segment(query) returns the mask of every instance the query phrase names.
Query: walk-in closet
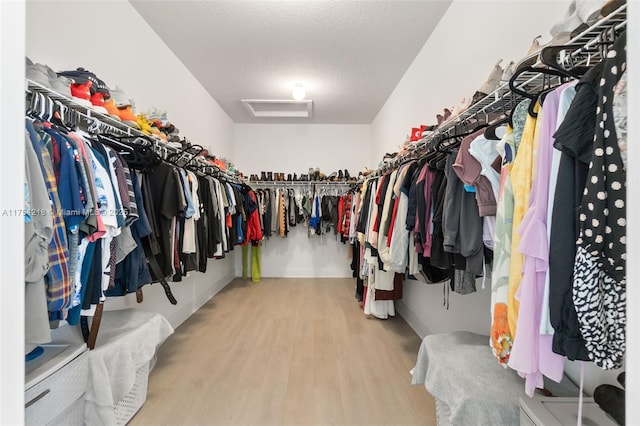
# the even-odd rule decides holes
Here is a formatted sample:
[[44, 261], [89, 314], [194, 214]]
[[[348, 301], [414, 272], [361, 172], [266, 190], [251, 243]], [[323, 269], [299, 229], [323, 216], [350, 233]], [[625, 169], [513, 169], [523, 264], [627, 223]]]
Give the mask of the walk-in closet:
[[470, 0], [366, 1], [96, 0], [0, 0], [0, 293], [0, 425], [365, 425], [398, 426], [421, 425], [639, 425], [640, 417], [640, 292], [634, 284], [640, 275], [637, 189], [640, 127], [640, 3], [635, 0], [474, 1]]

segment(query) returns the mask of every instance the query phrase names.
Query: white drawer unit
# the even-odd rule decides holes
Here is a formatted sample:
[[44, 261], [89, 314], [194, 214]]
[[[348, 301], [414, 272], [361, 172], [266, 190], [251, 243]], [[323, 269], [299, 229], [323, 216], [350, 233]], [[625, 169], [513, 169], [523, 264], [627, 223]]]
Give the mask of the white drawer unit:
[[80, 425], [84, 424], [84, 399], [86, 391], [88, 378], [88, 362], [86, 345], [43, 345], [46, 352], [37, 359], [27, 364], [25, 399], [25, 425], [63, 425], [67, 426]]
[[[543, 397], [535, 396], [532, 398], [520, 398], [520, 426], [576, 426], [577, 420], [579, 405], [578, 398], [550, 397]], [[593, 398], [583, 398], [582, 421], [582, 426], [615, 426], [618, 424], [608, 416], [597, 404]]]

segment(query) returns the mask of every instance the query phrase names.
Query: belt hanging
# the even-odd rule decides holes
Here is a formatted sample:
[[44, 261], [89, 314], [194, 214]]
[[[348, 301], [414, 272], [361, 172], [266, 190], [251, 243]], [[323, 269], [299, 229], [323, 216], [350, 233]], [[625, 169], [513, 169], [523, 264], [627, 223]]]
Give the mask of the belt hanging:
[[80, 325], [84, 340], [90, 350], [94, 350], [100, 325], [104, 306], [103, 301], [97, 304], [90, 327], [88, 323], [88, 316], [81, 316], [80, 321]]
[[147, 262], [150, 268], [152, 273], [156, 278], [163, 288], [165, 292], [167, 298], [171, 304], [176, 305], [177, 301], [172, 293], [171, 288], [163, 274], [161, 269], [159, 266], [155, 257], [151, 251], [147, 239], [145, 239], [143, 243], [143, 247], [146, 255]]

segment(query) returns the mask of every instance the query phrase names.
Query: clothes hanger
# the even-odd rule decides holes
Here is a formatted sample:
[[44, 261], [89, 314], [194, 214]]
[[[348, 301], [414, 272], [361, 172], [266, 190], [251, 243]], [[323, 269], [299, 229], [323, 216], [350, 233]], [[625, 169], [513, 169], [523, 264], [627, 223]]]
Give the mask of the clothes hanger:
[[[454, 152], [449, 148], [455, 148], [460, 143], [462, 139], [475, 133], [480, 130], [489, 126], [489, 123], [483, 123], [478, 125], [471, 130], [461, 134], [456, 134], [442, 138], [436, 146], [436, 151], [445, 153], [449, 153]], [[448, 145], [445, 149], [442, 149], [442, 143], [447, 140], [455, 139], [459, 138], [460, 140]]]
[[[204, 150], [203, 146], [197, 145], [187, 145], [186, 147], [179, 151], [172, 153], [165, 159], [167, 162], [180, 167], [183, 167], [190, 163], [194, 158]], [[199, 149], [196, 153], [186, 152], [193, 148]], [[185, 160], [188, 160], [187, 163], [181, 164], [179, 163]]]
[[529, 112], [530, 116], [535, 117], [538, 115], [534, 112], [535, 105], [541, 92], [531, 93], [519, 87], [517, 81], [520, 76], [526, 72], [537, 73], [546, 76], [553, 76], [572, 79], [574, 77], [564, 70], [559, 70], [548, 68], [530, 66], [526, 66], [517, 70], [509, 81], [509, 87], [511, 91], [521, 96], [529, 99], [532, 101], [529, 106]]
[[496, 129], [508, 123], [510, 119], [510, 115], [506, 116], [501, 118], [488, 125], [485, 129], [484, 133], [484, 137], [489, 140], [500, 140], [501, 138], [496, 135]]
[[[588, 62], [590, 62], [591, 51], [583, 49], [583, 46], [578, 44], [569, 44], [565, 45], [545, 46], [540, 52], [540, 61], [545, 65], [552, 69], [565, 73], [572, 78], [577, 79], [581, 78], [584, 73], [588, 70], [588, 66], [573, 66], [573, 60], [572, 53], [575, 52], [587, 53], [589, 55]], [[559, 55], [564, 52], [564, 55], [560, 56]]]
[[127, 159], [131, 158], [135, 160], [137, 156], [134, 146], [129, 145], [115, 139], [112, 139], [109, 134], [103, 134], [101, 133], [96, 136], [100, 142], [116, 150], [119, 154], [127, 157]]

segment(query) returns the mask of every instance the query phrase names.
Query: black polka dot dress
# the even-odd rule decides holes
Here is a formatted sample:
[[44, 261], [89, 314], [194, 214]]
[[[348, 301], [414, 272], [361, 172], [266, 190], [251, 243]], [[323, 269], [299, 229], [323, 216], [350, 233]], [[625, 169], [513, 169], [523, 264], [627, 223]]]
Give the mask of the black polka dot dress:
[[604, 369], [621, 368], [625, 350], [626, 302], [626, 175], [617, 139], [613, 108], [614, 89], [626, 67], [626, 32], [621, 34], [607, 55], [599, 88], [599, 100], [597, 110], [597, 124], [593, 142], [593, 151], [579, 215], [580, 226], [574, 270], [573, 299], [580, 326], [580, 330], [585, 342], [589, 357], [595, 364]]

